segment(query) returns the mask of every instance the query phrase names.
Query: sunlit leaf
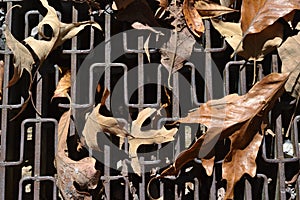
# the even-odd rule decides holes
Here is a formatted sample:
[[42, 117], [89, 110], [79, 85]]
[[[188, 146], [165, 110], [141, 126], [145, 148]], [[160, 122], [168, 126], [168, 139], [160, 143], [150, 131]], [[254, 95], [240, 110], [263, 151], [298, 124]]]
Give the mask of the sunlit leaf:
[[100, 173], [95, 167], [96, 160], [91, 157], [87, 157], [77, 161], [70, 159], [66, 153], [67, 147], [67, 140], [69, 127], [70, 123], [71, 111], [69, 110], [63, 114], [59, 122], [58, 127], [58, 148], [57, 153], [55, 157], [55, 166], [57, 170], [57, 179], [56, 183], [64, 199], [83, 199], [89, 195], [91, 195], [87, 193], [78, 191], [74, 184], [75, 183], [79, 185], [80, 189], [84, 191], [90, 189], [95, 189], [98, 183], [100, 177]]
[[291, 74], [285, 86], [286, 91], [290, 93], [295, 98], [299, 97], [300, 93], [300, 61], [299, 54], [300, 48], [299, 50], [300, 44], [300, 33], [297, 33], [299, 34], [288, 38], [278, 49], [278, 51], [280, 58], [282, 62], [282, 72], [291, 72]]
[[66, 73], [59, 81], [53, 96], [52, 99], [54, 98], [61, 97], [67, 97], [67, 95], [71, 87], [71, 73], [72, 72], [68, 71]]
[[276, 49], [282, 43], [283, 39], [283, 26], [281, 23], [277, 22], [270, 26], [266, 29], [259, 33], [255, 34], [248, 35], [243, 39], [242, 31], [240, 27], [240, 23], [225, 22], [218, 20], [211, 20], [214, 27], [221, 35], [225, 37], [225, 39], [228, 43], [238, 54], [246, 59], [250, 59], [263, 60], [264, 56]]
[[[242, 153], [243, 151], [238, 150], [243, 150], [249, 146], [251, 153], [247, 151], [245, 152], [253, 158], [257, 155], [258, 148], [250, 147], [253, 140], [257, 142], [260, 141], [255, 136], [258, 132], [263, 133], [264, 131], [269, 112], [273, 107], [277, 100], [284, 93], [284, 85], [288, 78], [288, 73], [282, 74], [273, 73], [267, 76], [253, 86], [249, 91], [249, 92], [242, 96], [235, 94], [228, 95], [221, 99], [217, 100], [212, 100], [200, 106], [200, 108], [188, 114], [188, 116], [177, 121], [183, 123], [199, 123], [207, 126], [207, 131], [188, 149], [180, 153], [173, 164], [173, 165], [161, 173], [161, 177], [169, 175], [177, 175], [183, 166], [188, 162], [197, 157], [202, 158], [210, 158], [214, 155], [212, 153], [215, 145], [218, 141], [230, 137], [231, 141], [231, 147], [229, 152], [226, 157], [226, 162], [236, 161], [237, 152]], [[244, 163], [240, 164], [246, 166], [243, 166], [250, 169], [246, 171], [236, 171], [233, 173], [241, 174], [253, 172], [253, 162], [250, 162], [251, 166]], [[227, 162], [227, 172], [229, 170], [234, 171]], [[236, 177], [230, 186], [230, 187], [236, 183], [237, 179]]]

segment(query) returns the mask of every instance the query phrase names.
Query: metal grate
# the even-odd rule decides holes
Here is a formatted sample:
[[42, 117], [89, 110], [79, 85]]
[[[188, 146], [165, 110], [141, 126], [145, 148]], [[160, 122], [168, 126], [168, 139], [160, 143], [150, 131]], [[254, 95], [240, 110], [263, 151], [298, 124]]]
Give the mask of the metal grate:
[[[21, 107], [24, 101], [19, 95], [17, 100], [12, 101], [10, 97], [11, 93], [18, 91], [15, 87], [10, 88], [4, 87], [1, 107], [1, 143], [0, 166], [0, 199], [59, 199], [57, 189], [55, 185], [55, 174], [47, 171], [48, 168], [43, 160], [45, 155], [45, 148], [49, 148], [49, 145], [45, 145], [45, 131], [48, 126], [53, 143], [51, 150], [53, 156], [56, 152], [57, 136], [57, 120], [43, 115], [25, 119], [21, 121], [9, 121], [15, 110]], [[94, 71], [98, 69], [104, 69], [104, 86], [110, 90], [112, 86], [113, 68], [122, 67], [124, 86], [124, 103], [126, 107], [141, 109], [147, 107], [158, 107], [161, 102], [161, 85], [165, 84], [166, 74], [162, 65], [158, 64], [155, 76], [157, 80], [157, 90], [156, 102], [150, 103], [145, 102], [145, 86], [147, 82], [145, 75], [144, 44], [145, 40], [143, 36], [137, 37], [137, 49], [129, 48], [128, 33], [124, 32], [121, 46], [126, 54], [137, 55], [137, 77], [138, 103], [132, 103], [128, 94], [131, 89], [128, 83], [128, 66], [122, 62], [115, 63], [110, 56], [113, 51], [111, 43], [111, 31], [112, 21], [110, 13], [105, 13], [104, 27], [105, 33], [104, 62], [92, 63], [89, 68], [90, 76], [88, 90], [88, 103], [73, 103], [73, 116], [76, 117], [77, 109], [90, 108], [94, 105], [94, 92], [92, 87], [99, 78]], [[172, 77], [172, 116], [159, 121], [156, 127], [160, 128], [164, 122], [176, 120], [182, 116], [180, 105], [180, 101], [184, 94], [189, 93], [191, 106], [196, 107], [202, 103], [213, 98], [214, 85], [213, 80], [214, 75], [212, 54], [225, 51], [227, 47], [226, 42], [222, 41], [219, 48], [212, 47], [211, 42], [212, 38], [209, 20], [205, 22], [205, 49], [199, 48], [194, 49], [194, 54], [200, 54], [204, 56], [204, 62], [200, 64], [191, 62], [185, 63], [185, 68], [189, 69], [190, 83], [189, 91], [181, 91], [180, 87], [181, 83], [180, 72], [175, 72]], [[293, 132], [290, 137], [295, 153], [291, 158], [286, 158], [282, 148], [284, 142], [282, 135], [282, 116], [278, 115], [274, 122], [276, 138], [274, 143], [268, 143], [269, 137], [264, 140], [261, 156], [265, 163], [275, 164], [275, 182], [276, 193], [269, 188], [270, 182], [268, 175], [259, 173], [254, 179], [262, 183], [259, 188], [255, 187], [254, 182], [246, 177], [240, 188], [245, 188], [241, 192], [245, 199], [254, 199], [253, 194], [260, 191], [262, 199], [279, 199], [283, 200], [289, 198], [286, 185], [286, 171], [290, 169], [287, 163], [299, 163], [298, 128], [299, 116], [294, 119]], [[247, 92], [249, 83], [254, 80], [247, 80], [253, 73], [253, 63], [245, 65], [246, 61], [235, 59], [225, 65], [224, 76], [225, 94], [236, 92], [243, 94]], [[131, 178], [128, 174], [118, 175], [111, 175], [111, 161], [114, 156], [114, 152], [109, 145], [104, 145], [103, 162], [104, 170], [101, 177], [104, 183], [106, 199], [114, 199], [111, 188], [117, 179], [124, 181], [122, 199], [131, 199], [134, 192], [129, 191]], [[89, 32], [89, 49], [78, 49], [78, 37], [73, 38], [71, 42], [71, 48], [61, 51], [66, 55], [70, 55], [72, 84], [71, 89], [71, 98], [76, 99], [78, 88], [76, 77], [80, 56], [90, 53], [94, 47], [94, 32], [92, 28]], [[195, 137], [191, 133], [194, 128], [184, 125], [186, 134], [190, 134], [190, 140], [182, 135], [178, 135], [172, 144], [173, 152], [167, 157], [172, 161], [190, 142]], [[39, 74], [37, 78], [35, 104], [37, 110], [43, 113], [45, 105], [42, 100], [46, 96], [44, 81], [45, 77]], [[140, 162], [143, 173], [150, 167], [158, 167], [165, 159], [161, 154], [160, 150], [162, 146], [158, 145], [153, 159], [147, 160], [148, 158], [140, 157]], [[212, 183], [209, 199], [219, 199], [217, 195], [221, 187], [221, 176], [217, 171], [222, 161], [216, 161], [215, 170], [211, 179]], [[140, 200], [147, 199], [146, 191], [148, 175], [142, 173], [142, 178], [133, 186], [137, 188], [137, 195]], [[11, 61], [11, 53], [7, 48], [0, 51], [4, 58], [5, 66], [5, 75], [3, 81], [4, 86], [8, 85]], [[202, 67], [204, 71], [204, 81], [205, 85], [202, 96], [200, 101], [197, 94], [199, 90], [196, 78], [196, 73]], [[32, 147], [32, 171], [22, 177], [22, 171], [26, 165], [24, 155], [29, 153]], [[200, 192], [201, 187], [200, 180], [196, 177], [191, 180], [194, 184], [194, 191], [192, 195], [194, 199], [203, 199]], [[34, 15], [41, 19], [37, 10], [30, 10], [25, 15], [25, 37], [29, 36], [29, 16]], [[172, 190], [175, 199], [186, 199], [185, 191], [176, 192], [181, 186], [176, 183]], [[277, 56], [273, 54], [269, 70], [274, 72], [278, 71]], [[264, 76], [263, 64], [259, 62], [257, 69], [258, 81]], [[2, 0], [8, 11], [18, 0]], [[159, 193], [163, 196], [168, 188], [162, 181], [159, 187]], [[76, 22], [78, 18], [78, 12], [72, 5], [72, 21]], [[53, 65], [55, 69], [54, 84], [58, 82], [58, 67]], [[295, 193], [299, 197], [300, 180], [297, 181]], [[63, 109], [71, 106], [67, 104], [58, 104]], [[12, 11], [8, 17], [12, 23], [12, 15], [17, 11]], [[75, 133], [75, 125], [71, 124], [71, 132]], [[156, 53], [158, 49], [150, 49], [150, 54]], [[124, 165], [129, 165], [131, 160], [125, 159]], [[237, 80], [231, 78], [231, 73], [235, 73]], [[15, 135], [17, 139], [12, 144], [11, 141]], [[201, 160], [195, 159], [195, 163], [201, 164]], [[128, 146], [125, 145], [125, 152], [128, 153]], [[14, 28], [13, 24], [9, 24], [10, 29]], [[126, 118], [122, 120], [128, 126]], [[110, 98], [106, 104], [109, 108]], [[28, 130], [31, 126], [33, 134]], [[65, 14], [59, 13], [60, 18]], [[239, 73], [237, 77], [236, 68]], [[43, 182], [48, 182], [44, 186]], [[15, 126], [20, 128], [11, 128]]]

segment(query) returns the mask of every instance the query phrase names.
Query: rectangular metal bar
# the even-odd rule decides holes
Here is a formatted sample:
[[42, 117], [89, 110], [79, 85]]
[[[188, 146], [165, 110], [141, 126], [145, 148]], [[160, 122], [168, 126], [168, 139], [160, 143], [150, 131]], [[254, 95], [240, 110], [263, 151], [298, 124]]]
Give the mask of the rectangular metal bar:
[[[34, 176], [40, 176], [41, 164], [41, 131], [42, 127], [41, 126], [41, 122], [37, 122], [35, 128], [35, 147], [34, 152], [35, 150], [34, 157]], [[42, 113], [42, 88], [43, 80], [40, 74], [38, 72], [37, 75], [37, 83], [36, 96], [36, 100], [35, 105], [38, 112]], [[34, 184], [34, 200], [39, 200], [40, 198], [40, 183], [39, 181], [35, 181]], [[40, 117], [37, 113], [35, 118], [39, 118]]]
[[[7, 108], [2, 108], [1, 119], [1, 143], [0, 162], [4, 162], [6, 158], [6, 148], [7, 150], [6, 141], [6, 136], [8, 131], [7, 128], [8, 119], [7, 121], [8, 115]], [[10, 55], [6, 54], [5, 56], [4, 54], [4, 61], [5, 65], [4, 69], [3, 86], [3, 92], [2, 103], [5, 105], [9, 104], [8, 103], [8, 89], [6, 86], [8, 85], [9, 77], [9, 75]], [[5, 192], [6, 184], [5, 182], [6, 178], [5, 176], [6, 170], [5, 166], [0, 166], [0, 199], [5, 199]], [[12, 16], [11, 12], [8, 16], [8, 25], [10, 29], [11, 27]], [[8, 2], [7, 5], [7, 10], [10, 10], [12, 6], [12, 2]], [[7, 45], [4, 49], [8, 50]]]
[[[212, 61], [211, 52], [205, 52], [205, 90], [205, 101], [211, 100], [213, 97], [213, 93], [212, 95], [213, 90], [212, 81]], [[210, 21], [206, 20], [205, 21], [204, 20], [206, 32], [205, 30], [205, 39], [206, 43], [205, 47], [206, 49], [210, 49], [211, 47], [211, 40], [210, 25]]]
[[[138, 53], [138, 98], [139, 110], [140, 112], [143, 108], [144, 100], [144, 64], [143, 53]], [[138, 39], [138, 48], [139, 50], [143, 50], [143, 36], [139, 36]]]

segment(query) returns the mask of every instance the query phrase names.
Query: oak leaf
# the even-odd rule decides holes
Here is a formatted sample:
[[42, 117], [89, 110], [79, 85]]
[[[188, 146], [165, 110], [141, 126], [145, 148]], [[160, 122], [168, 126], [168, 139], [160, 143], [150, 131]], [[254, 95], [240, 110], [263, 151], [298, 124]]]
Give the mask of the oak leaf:
[[131, 165], [133, 169], [136, 174], [141, 175], [141, 169], [138, 158], [137, 151], [137, 150], [140, 145], [159, 144], [160, 144], [168, 142], [175, 140], [173, 136], [177, 133], [177, 128], [173, 128], [169, 130], [168, 130], [164, 127], [158, 130], [150, 130], [142, 131], [141, 129], [142, 125], [147, 118], [154, 114], [157, 110], [153, 108], [145, 108], [144, 110], [140, 111], [140, 112], [137, 117], [137, 119], [132, 122], [131, 129], [131, 136], [133, 136], [128, 139], [129, 147], [129, 155], [131, 158]]
[[[212, 100], [205, 103], [198, 109], [188, 114], [188, 116], [177, 121], [183, 123], [199, 123], [207, 126], [207, 131], [188, 149], [180, 153], [173, 164], [173, 165], [161, 173], [161, 178], [168, 175], [177, 175], [182, 167], [188, 162], [197, 157], [202, 158], [208, 158], [212, 157], [211, 153], [217, 141], [222, 140], [230, 136], [231, 142], [231, 147], [229, 152], [226, 156], [226, 162], [235, 161], [237, 155], [236, 151], [246, 149], [254, 138], [255, 141], [255, 135], [259, 132], [263, 133], [269, 112], [273, 107], [277, 100], [284, 93], [284, 85], [288, 78], [288, 73], [282, 74], [273, 73], [265, 77], [251, 88], [248, 93], [242, 96], [235, 94], [228, 95], [221, 99], [217, 100]], [[242, 171], [233, 171], [237, 174], [249, 173], [253, 174], [253, 165], [249, 166], [242, 162], [240, 166], [245, 165], [249, 170], [241, 172]], [[252, 148], [251, 152], [252, 162], [256, 156], [257, 152]], [[236, 177], [229, 186], [233, 185], [238, 181]], [[227, 167], [231, 165], [226, 165]]]
[[[32, 37], [25, 38], [24, 42], [28, 47], [28, 48], [14, 38], [9, 29], [7, 23], [5, 30], [5, 35], [8, 47], [13, 51], [14, 57], [14, 62], [15, 72], [10, 84], [11, 85], [18, 81], [24, 69], [28, 71], [31, 74], [32, 67], [35, 62], [34, 58], [35, 56], [38, 58], [39, 66], [41, 65], [50, 53], [52, 51], [62, 44], [67, 40], [75, 36], [82, 30], [89, 25], [101, 30], [101, 27], [95, 22], [90, 21], [78, 22], [68, 24], [60, 22], [58, 17], [54, 8], [50, 6], [46, 0], [40, 0], [44, 8], [47, 9], [47, 13], [40, 23], [38, 25], [38, 32], [41, 37], [47, 40], [38, 40]], [[44, 32], [45, 27], [49, 27], [51, 29], [52, 33], [51, 37], [45, 35]], [[30, 51], [27, 49], [30, 48]]]
[[97, 140], [97, 134], [101, 132], [102, 133], [107, 133], [112, 134], [118, 136], [122, 138], [126, 137], [128, 134], [127, 132], [122, 126], [116, 118], [112, 117], [107, 117], [99, 113], [99, 110], [102, 105], [99, 103], [88, 116], [82, 133], [83, 136], [87, 145], [92, 149], [100, 151], [100, 149]]

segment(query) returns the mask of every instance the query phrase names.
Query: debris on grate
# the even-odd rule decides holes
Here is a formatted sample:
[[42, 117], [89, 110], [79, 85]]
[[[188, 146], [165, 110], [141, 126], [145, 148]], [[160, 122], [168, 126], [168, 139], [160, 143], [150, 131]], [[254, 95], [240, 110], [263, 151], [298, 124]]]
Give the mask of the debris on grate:
[[225, 194], [226, 192], [224, 188], [222, 187], [218, 189], [217, 193], [217, 197], [218, 199], [216, 200], [224, 200]]
[[293, 157], [294, 153], [293, 146], [292, 142], [288, 139], [284, 141], [283, 146], [283, 151], [287, 158], [288, 157]]

